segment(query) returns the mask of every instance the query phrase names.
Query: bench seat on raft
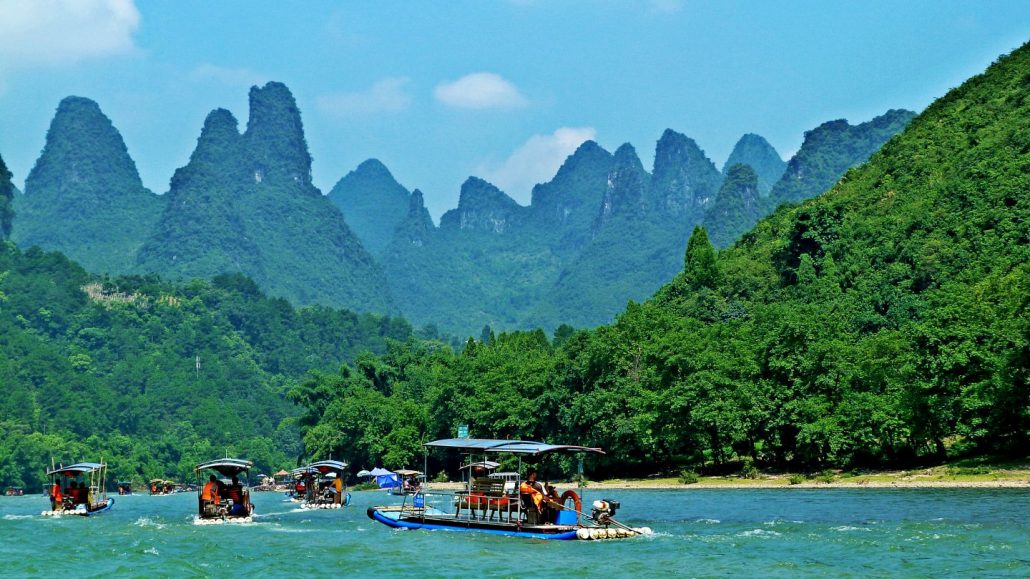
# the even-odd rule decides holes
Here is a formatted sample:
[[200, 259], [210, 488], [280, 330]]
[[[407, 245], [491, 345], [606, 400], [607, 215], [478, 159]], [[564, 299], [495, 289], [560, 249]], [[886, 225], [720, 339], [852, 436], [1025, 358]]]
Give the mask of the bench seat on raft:
[[473, 480], [469, 491], [458, 493], [457, 498], [455, 516], [459, 515], [462, 509], [468, 509], [473, 516], [479, 511], [479, 518], [486, 518], [488, 510], [491, 521], [496, 513], [499, 518], [506, 512], [510, 518], [510, 513], [518, 510], [518, 495], [508, 494], [507, 483], [503, 479], [483, 478], [477, 478]]

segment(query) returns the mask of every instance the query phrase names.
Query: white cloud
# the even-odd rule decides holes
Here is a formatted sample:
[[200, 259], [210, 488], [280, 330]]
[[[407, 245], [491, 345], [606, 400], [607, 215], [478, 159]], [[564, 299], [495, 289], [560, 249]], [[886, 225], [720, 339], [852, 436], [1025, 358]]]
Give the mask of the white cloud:
[[215, 81], [226, 85], [248, 87], [262, 84], [265, 80], [265, 76], [246, 68], [236, 68], [222, 67], [208, 63], [204, 63], [193, 69], [190, 74], [190, 79], [194, 81]]
[[682, 10], [683, 4], [682, 0], [651, 0], [650, 5], [650, 10], [652, 14], [673, 14], [678, 13]]
[[531, 188], [538, 183], [546, 182], [552, 179], [566, 158], [570, 155], [585, 141], [595, 139], [596, 131], [593, 127], [561, 127], [549, 135], [533, 135], [501, 163], [487, 163], [480, 166], [476, 172], [525, 205], [530, 201]]
[[136, 49], [133, 36], [140, 23], [140, 14], [132, 0], [0, 0], [0, 64], [7, 68], [23, 68], [41, 65], [67, 65], [91, 59], [133, 53]]
[[479, 109], [502, 108], [517, 108], [525, 106], [528, 102], [515, 85], [494, 73], [481, 72], [467, 75], [453, 82], [442, 83], [435, 88], [434, 94], [437, 99], [446, 105], [459, 108]]
[[340, 93], [319, 96], [316, 101], [317, 108], [325, 114], [332, 116], [346, 116], [360, 114], [389, 113], [400, 112], [409, 108], [412, 100], [410, 95], [406, 92], [406, 88], [410, 83], [410, 79], [406, 77], [394, 77], [383, 79], [377, 82], [368, 89], [360, 92]]

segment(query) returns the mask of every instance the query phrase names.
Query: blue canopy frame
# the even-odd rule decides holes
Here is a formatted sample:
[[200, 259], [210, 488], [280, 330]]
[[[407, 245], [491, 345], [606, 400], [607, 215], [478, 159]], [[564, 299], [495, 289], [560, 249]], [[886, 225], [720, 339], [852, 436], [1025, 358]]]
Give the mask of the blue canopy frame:
[[312, 463], [307, 466], [307, 468], [314, 469], [323, 474], [330, 472], [342, 473], [346, 469], [348, 465], [346, 462], [331, 460], [324, 460]]
[[486, 452], [524, 454], [534, 456], [555, 452], [566, 453], [587, 453], [606, 454], [602, 449], [575, 445], [556, 445], [532, 441], [489, 439], [475, 439], [454, 438], [450, 439], [442, 439], [425, 443], [424, 446], [428, 448], [443, 448], [469, 452]]
[[224, 458], [202, 463], [196, 466], [194, 470], [198, 473], [206, 469], [214, 470], [225, 476], [230, 477], [238, 474], [242, 472], [248, 472], [253, 466], [253, 462], [248, 460], [240, 459]]
[[106, 467], [106, 464], [98, 463], [78, 463], [53, 469], [47, 471], [47, 476], [61, 474], [78, 475], [97, 471]]

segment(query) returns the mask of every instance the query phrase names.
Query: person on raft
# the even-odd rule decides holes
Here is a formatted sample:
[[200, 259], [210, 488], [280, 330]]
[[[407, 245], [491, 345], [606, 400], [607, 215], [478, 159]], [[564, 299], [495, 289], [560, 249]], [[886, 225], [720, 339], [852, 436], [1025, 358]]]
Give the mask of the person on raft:
[[549, 485], [545, 485], [537, 480], [538, 473], [536, 469], [530, 469], [525, 480], [520, 484], [520, 494], [528, 497], [532, 505], [525, 504], [527, 515], [527, 524], [553, 523], [556, 517], [557, 511], [554, 507], [558, 500], [557, 494], [554, 488]]

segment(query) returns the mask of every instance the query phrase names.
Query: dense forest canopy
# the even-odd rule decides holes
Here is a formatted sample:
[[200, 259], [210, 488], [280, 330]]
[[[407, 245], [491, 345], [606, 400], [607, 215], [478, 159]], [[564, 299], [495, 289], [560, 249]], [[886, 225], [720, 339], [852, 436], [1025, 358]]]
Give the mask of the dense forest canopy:
[[266, 298], [251, 279], [237, 274], [217, 276], [212, 280], [173, 285], [154, 276], [95, 277], [57, 253], [44, 253], [36, 247], [23, 252], [7, 241], [0, 248], [0, 370], [4, 393], [0, 400], [0, 485], [38, 486], [51, 458], [60, 462], [102, 459], [110, 461], [112, 477], [144, 479], [188, 476], [195, 463], [230, 452], [248, 456], [264, 471], [294, 464], [302, 449], [294, 418], [299, 412], [283, 395], [310, 369], [332, 369], [365, 353], [385, 353], [388, 339], [408, 340], [413, 332], [405, 320], [315, 306], [296, 309], [285, 300]]
[[987, 71], [940, 98], [862, 167], [850, 170], [828, 193], [802, 204], [782, 206], [729, 249], [716, 253], [703, 228], [696, 228], [687, 246], [683, 271], [646, 303], [630, 305], [613, 325], [577, 332], [562, 326], [550, 340], [541, 330], [488, 335], [459, 351], [429, 342], [393, 344], [384, 356], [363, 358], [338, 373], [313, 374], [289, 394], [308, 409], [300, 423], [308, 453], [345, 455], [357, 464], [385, 463], [389, 468], [413, 464], [425, 440], [453, 435], [456, 425], [469, 423], [473, 436], [524, 438], [602, 446], [609, 453], [595, 465], [595, 474], [641, 474], [687, 467], [717, 470], [749, 465], [806, 469], [909, 465], [964, 454], [1024, 454], [1030, 446], [1030, 195], [1030, 44], [999, 60]]

